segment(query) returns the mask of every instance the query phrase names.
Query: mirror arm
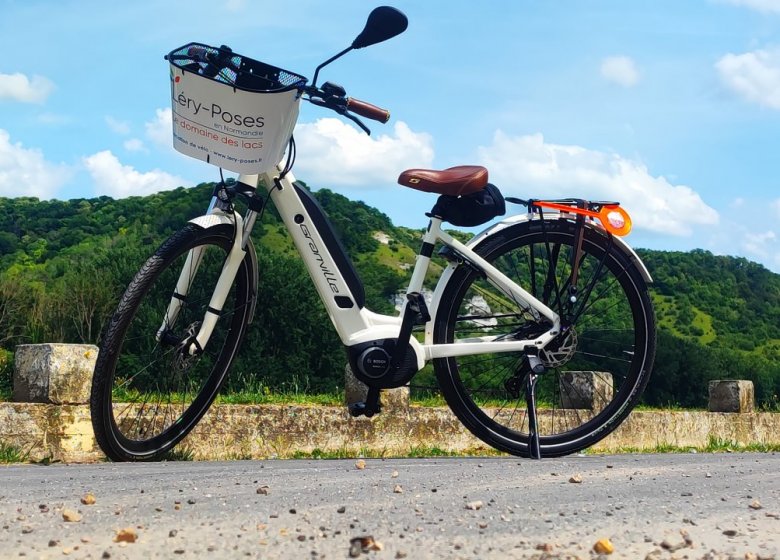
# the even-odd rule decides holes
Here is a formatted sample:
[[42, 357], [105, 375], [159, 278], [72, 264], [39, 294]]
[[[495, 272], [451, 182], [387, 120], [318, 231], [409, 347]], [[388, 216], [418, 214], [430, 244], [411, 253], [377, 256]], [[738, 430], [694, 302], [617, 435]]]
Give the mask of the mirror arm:
[[312, 84], [312, 87], [316, 87], [319, 71], [324, 67], [347, 53], [355, 48], [351, 46], [345, 49], [322, 63], [316, 68]]

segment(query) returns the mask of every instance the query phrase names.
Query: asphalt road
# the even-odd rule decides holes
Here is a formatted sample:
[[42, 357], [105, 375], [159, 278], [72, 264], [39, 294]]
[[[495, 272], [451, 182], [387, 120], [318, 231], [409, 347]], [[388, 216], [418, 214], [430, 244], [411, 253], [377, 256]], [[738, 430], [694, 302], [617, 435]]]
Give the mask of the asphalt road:
[[[537, 461], [508, 458], [366, 460], [362, 470], [354, 460], [302, 461], [175, 462], [151, 464], [31, 465], [0, 467], [0, 558], [234, 558], [251, 557], [274, 558], [595, 558], [594, 544], [607, 538], [615, 550], [609, 558], [780, 558], [780, 454], [720, 454], [583, 456]], [[94, 504], [80, 502], [89, 494], [94, 495]]]

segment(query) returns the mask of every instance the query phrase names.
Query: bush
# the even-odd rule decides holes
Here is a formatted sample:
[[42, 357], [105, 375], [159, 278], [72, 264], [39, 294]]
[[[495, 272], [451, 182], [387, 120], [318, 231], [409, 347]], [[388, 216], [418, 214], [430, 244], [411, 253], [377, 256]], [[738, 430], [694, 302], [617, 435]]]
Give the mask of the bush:
[[7, 350], [0, 348], [0, 401], [6, 401], [11, 399], [12, 391], [12, 378], [14, 366], [14, 357], [13, 353]]

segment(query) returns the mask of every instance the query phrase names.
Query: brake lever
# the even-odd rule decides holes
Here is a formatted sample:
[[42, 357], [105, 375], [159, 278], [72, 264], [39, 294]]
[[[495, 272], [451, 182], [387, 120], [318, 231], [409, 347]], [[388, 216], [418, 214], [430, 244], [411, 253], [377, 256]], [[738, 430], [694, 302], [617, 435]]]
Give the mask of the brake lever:
[[345, 110], [341, 114], [356, 123], [367, 135], [371, 136], [371, 131], [359, 118]]
[[[316, 98], [309, 96], [308, 101], [318, 106], [328, 108], [351, 120], [359, 126], [367, 135], [371, 136], [371, 130], [356, 116], [349, 112], [346, 107], [346, 100], [342, 98], [336, 98], [332, 97], [327, 100], [320, 98]], [[337, 100], [332, 102], [331, 99]]]

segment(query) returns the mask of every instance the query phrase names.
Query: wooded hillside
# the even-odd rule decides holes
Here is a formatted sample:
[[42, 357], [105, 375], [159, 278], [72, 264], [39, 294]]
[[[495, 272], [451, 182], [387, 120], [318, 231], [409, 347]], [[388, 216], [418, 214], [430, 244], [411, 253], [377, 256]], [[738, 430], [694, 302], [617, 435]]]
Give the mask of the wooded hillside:
[[[110, 314], [129, 279], [161, 241], [207, 207], [212, 185], [204, 184], [198, 187], [118, 200], [105, 197], [64, 201], [41, 201], [32, 198], [0, 199], [0, 353], [9, 354], [17, 344], [43, 342], [97, 342], [104, 319]], [[706, 406], [708, 379], [743, 378], [756, 382], [757, 397], [764, 407], [776, 408], [780, 391], [780, 276], [747, 259], [718, 256], [699, 250], [687, 253], [643, 250], [639, 251], [655, 280], [652, 291], [659, 323], [659, 339], [656, 370], [645, 395], [645, 403], [656, 405]], [[343, 384], [344, 352], [274, 209], [270, 206], [255, 230], [261, 270], [260, 297], [256, 317], [230, 380], [232, 386], [267, 391], [329, 391]], [[393, 226], [388, 217], [375, 209], [322, 188], [315, 194], [340, 232], [366, 287], [368, 307], [378, 312], [393, 312], [392, 296], [406, 285], [421, 232]], [[7, 394], [10, 372], [0, 356], [0, 395]]]

